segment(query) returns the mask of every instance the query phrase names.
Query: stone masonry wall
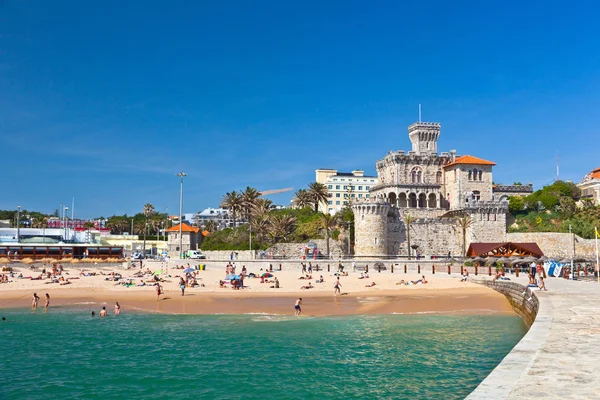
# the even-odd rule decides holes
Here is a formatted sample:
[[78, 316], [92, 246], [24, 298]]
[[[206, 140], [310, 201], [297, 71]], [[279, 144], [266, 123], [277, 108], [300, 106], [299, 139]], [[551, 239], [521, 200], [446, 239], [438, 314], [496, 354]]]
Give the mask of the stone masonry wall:
[[[534, 294], [529, 291], [527, 295], [523, 295], [525, 288], [524, 286], [514, 282], [483, 280], [481, 280], [476, 282], [486, 286], [487, 286], [505, 295], [515, 312], [522, 318], [526, 325], [530, 328], [536, 318], [539, 308], [539, 300]], [[531, 301], [529, 300], [529, 294], [531, 293]]]
[[390, 206], [381, 202], [372, 202], [370, 203], [358, 203], [353, 206], [353, 210], [355, 215], [355, 256], [386, 256], [388, 251], [387, 244], [387, 222]]
[[546, 257], [556, 257], [565, 258], [570, 257], [573, 253], [577, 256], [591, 257], [595, 256], [595, 241], [592, 239], [585, 239], [573, 234], [573, 245], [571, 242], [571, 235], [567, 233], [541, 232], [524, 232], [520, 233], [509, 233], [506, 235], [509, 242], [536, 242]]

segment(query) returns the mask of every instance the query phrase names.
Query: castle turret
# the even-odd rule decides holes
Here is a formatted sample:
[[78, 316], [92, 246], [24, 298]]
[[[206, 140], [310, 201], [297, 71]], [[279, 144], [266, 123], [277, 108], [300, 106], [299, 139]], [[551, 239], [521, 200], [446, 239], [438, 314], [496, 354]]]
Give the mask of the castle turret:
[[387, 244], [388, 218], [388, 214], [390, 210], [390, 205], [382, 201], [372, 201], [355, 203], [352, 207], [355, 218], [355, 256], [387, 256], [388, 252]]
[[412, 151], [417, 153], [418, 155], [431, 153], [433, 154], [437, 154], [437, 141], [439, 137], [441, 125], [439, 123], [429, 122], [417, 122], [408, 127], [409, 138], [410, 138], [412, 145]]

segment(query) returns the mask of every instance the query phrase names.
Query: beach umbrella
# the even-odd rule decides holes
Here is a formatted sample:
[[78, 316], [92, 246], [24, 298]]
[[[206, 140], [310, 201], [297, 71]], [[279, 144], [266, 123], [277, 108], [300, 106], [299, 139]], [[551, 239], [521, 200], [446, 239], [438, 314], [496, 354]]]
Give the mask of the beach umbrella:
[[544, 262], [550, 259], [547, 258], [549, 257], [543, 256], [539, 258], [538, 261], [540, 262]]
[[191, 268], [186, 268], [183, 272], [186, 274], [191, 273], [195, 271], [195, 269], [190, 267]]
[[484, 262], [487, 260], [484, 257], [478, 256], [473, 259], [474, 262]]
[[537, 258], [532, 256], [528, 256], [523, 259], [523, 261], [528, 263], [537, 262], [538, 260]]
[[571, 260], [572, 259], [567, 258], [564, 258], [557, 261], [560, 263], [565, 264], [570, 264]]
[[511, 259], [510, 264], [513, 266], [519, 264], [525, 263], [526, 262], [525, 259], [521, 258], [517, 258], [512, 260]]
[[156, 270], [158, 271], [154, 271], [153, 275], [160, 275], [162, 272], [162, 270]]
[[266, 272], [267, 273], [263, 273], [262, 276], [262, 277], [266, 278], [270, 278], [274, 276], [272, 273]]

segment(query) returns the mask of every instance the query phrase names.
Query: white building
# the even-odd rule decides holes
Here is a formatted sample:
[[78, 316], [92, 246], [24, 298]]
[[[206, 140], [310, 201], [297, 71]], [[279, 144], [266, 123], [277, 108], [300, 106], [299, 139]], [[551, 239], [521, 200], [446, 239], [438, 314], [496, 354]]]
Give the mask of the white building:
[[590, 200], [594, 205], [600, 205], [600, 167], [593, 170], [583, 178], [585, 179], [577, 185], [581, 190], [581, 199], [586, 198]]
[[354, 201], [358, 201], [366, 199], [370, 197], [369, 190], [374, 186], [378, 185], [378, 178], [375, 176], [365, 176], [363, 170], [355, 170], [351, 172], [339, 172], [333, 169], [316, 169], [316, 182], [327, 185], [329, 199], [326, 204], [323, 203], [319, 205], [319, 211], [335, 214], [345, 207], [349, 207]]

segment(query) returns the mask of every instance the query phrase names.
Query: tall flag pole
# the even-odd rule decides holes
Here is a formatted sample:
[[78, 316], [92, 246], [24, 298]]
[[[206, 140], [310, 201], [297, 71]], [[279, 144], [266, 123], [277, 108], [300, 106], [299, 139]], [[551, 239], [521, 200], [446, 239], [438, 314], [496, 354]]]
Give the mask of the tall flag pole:
[[598, 239], [600, 236], [599, 232], [597, 227], [595, 227], [595, 235], [596, 255], [596, 268], [598, 279], [598, 283], [600, 283], [600, 264], [599, 260], [598, 243]]

